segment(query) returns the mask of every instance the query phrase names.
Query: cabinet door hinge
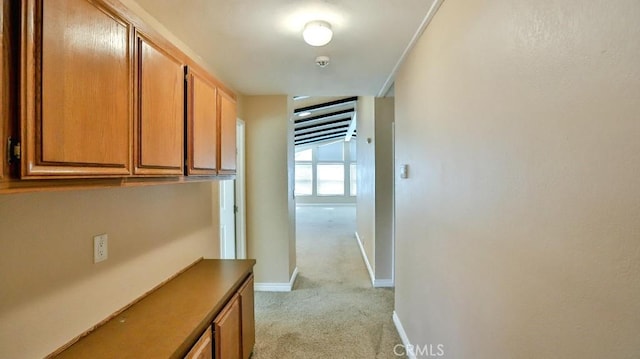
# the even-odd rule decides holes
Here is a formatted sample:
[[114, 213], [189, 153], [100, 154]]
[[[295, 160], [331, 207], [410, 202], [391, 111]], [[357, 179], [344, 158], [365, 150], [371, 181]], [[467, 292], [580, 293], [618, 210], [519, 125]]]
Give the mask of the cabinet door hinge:
[[7, 143], [7, 159], [9, 164], [17, 162], [21, 159], [21, 143], [17, 140], [11, 137], [9, 137]]

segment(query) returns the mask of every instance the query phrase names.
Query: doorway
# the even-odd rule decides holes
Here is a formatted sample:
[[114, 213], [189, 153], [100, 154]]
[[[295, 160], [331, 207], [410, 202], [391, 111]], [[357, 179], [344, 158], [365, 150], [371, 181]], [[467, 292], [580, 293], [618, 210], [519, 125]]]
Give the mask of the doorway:
[[238, 118], [236, 132], [236, 142], [237, 156], [236, 161], [237, 167], [235, 180], [224, 180], [219, 182], [220, 234], [220, 259], [243, 259], [247, 258], [246, 234], [245, 183], [245, 122]]

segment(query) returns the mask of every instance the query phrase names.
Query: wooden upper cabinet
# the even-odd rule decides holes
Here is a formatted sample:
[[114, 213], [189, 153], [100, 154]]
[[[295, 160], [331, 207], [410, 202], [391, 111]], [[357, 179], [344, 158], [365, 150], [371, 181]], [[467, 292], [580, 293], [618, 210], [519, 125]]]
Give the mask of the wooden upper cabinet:
[[220, 90], [218, 93], [218, 103], [220, 115], [220, 168], [218, 172], [220, 174], [236, 174], [236, 121], [237, 117], [236, 100], [230, 95]]
[[[8, 85], [8, 76], [4, 75], [6, 74], [5, 69], [6, 63], [5, 59], [7, 56], [9, 48], [4, 43], [6, 38], [5, 33], [5, 21], [4, 23], [5, 11], [8, 9], [9, 1], [3, 1], [0, 5], [0, 55], [1, 53], [0, 61], [0, 80], [1, 78], [0, 88], [0, 143], [2, 143], [6, 140], [5, 136], [7, 125], [9, 120], [7, 112], [6, 113], [8, 102], [5, 98], [7, 92], [4, 87]], [[6, 146], [0, 146], [0, 179], [2, 179], [6, 170], [7, 166]]]
[[134, 173], [138, 175], [183, 175], [184, 148], [184, 63], [164, 48], [142, 34], [136, 33], [136, 69], [137, 104], [135, 126], [135, 166]]
[[188, 88], [187, 103], [188, 108], [187, 121], [187, 141], [188, 145], [187, 162], [187, 175], [216, 175], [218, 166], [218, 140], [217, 101], [217, 88], [207, 79], [191, 68], [187, 69], [187, 84]]
[[22, 2], [21, 102], [22, 178], [121, 176], [131, 174], [132, 75], [131, 25], [105, 3], [99, 0], [71, 0], [59, 1], [26, 0]]
[[[116, 0], [3, 0], [0, 15], [1, 76], [3, 82], [0, 88], [1, 141], [0, 178], [17, 169], [17, 165], [9, 169], [6, 162], [7, 138], [11, 134], [20, 145], [20, 177], [25, 179], [205, 175], [210, 176], [236, 174], [236, 99], [217, 80], [198, 67], [185, 73], [188, 64], [193, 63], [182, 51], [158, 34]], [[12, 112], [19, 116], [19, 121], [10, 121]], [[8, 30], [16, 32], [15, 36], [8, 36]]]

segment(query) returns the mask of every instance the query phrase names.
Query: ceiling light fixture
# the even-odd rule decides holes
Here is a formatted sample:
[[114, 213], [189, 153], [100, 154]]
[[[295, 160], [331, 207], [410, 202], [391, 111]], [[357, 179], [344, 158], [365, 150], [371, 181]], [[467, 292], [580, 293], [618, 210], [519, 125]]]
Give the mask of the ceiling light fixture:
[[323, 46], [327, 44], [331, 41], [333, 33], [331, 27], [329, 23], [325, 21], [321, 21], [312, 21], [306, 24], [303, 31], [303, 37], [306, 43], [312, 46]]

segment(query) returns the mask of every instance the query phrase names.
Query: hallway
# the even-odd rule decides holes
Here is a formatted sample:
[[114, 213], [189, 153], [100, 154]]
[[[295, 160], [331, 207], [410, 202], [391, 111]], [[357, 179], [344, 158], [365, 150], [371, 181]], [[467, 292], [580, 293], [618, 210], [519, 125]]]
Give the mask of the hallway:
[[256, 344], [254, 354], [254, 359], [291, 358], [398, 358], [393, 353], [393, 347], [400, 342], [392, 320], [393, 302], [393, 289], [372, 289], [355, 237], [355, 207], [347, 206], [327, 207], [303, 206], [297, 208], [297, 259], [299, 274], [293, 291], [288, 293], [256, 292]]

